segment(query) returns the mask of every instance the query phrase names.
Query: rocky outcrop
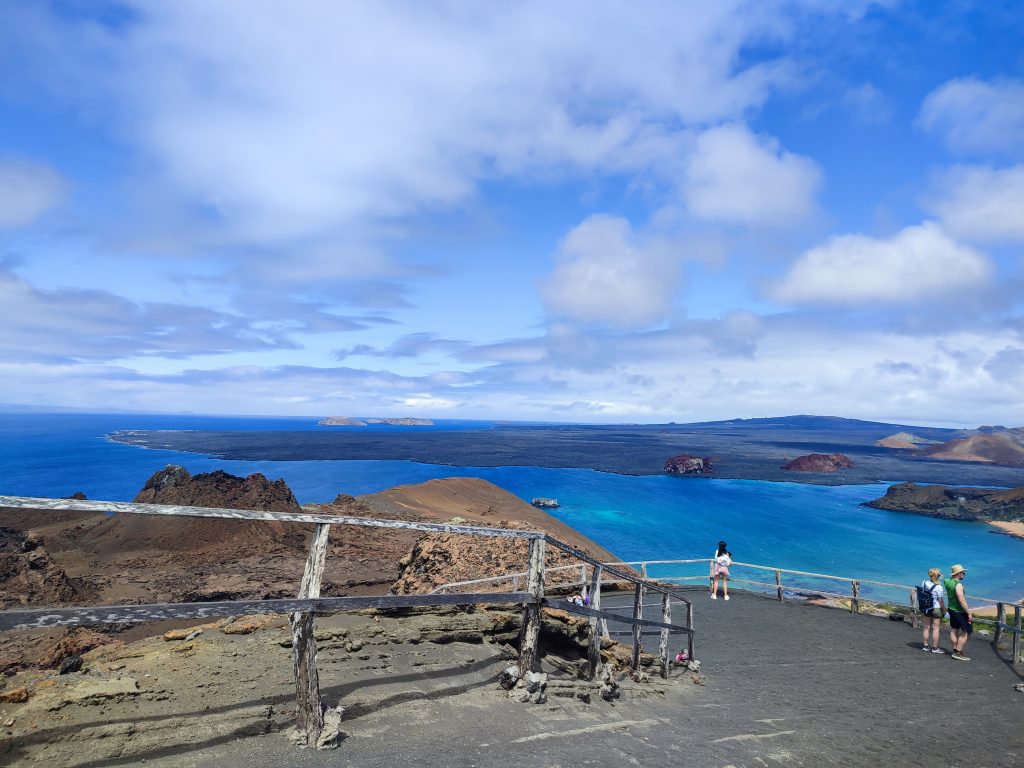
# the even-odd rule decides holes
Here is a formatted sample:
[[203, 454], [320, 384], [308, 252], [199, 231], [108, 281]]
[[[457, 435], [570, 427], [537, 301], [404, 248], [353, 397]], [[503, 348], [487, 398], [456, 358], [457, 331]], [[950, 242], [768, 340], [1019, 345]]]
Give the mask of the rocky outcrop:
[[30, 533], [0, 526], [0, 608], [10, 608], [18, 606], [60, 605], [83, 597], [65, 571], [54, 563], [39, 537]]
[[790, 471], [813, 472], [833, 472], [855, 466], [845, 454], [836, 454], [810, 454], [799, 457], [782, 466], [782, 469]]
[[361, 420], [349, 417], [341, 417], [334, 416], [330, 417], [326, 417], [318, 421], [318, 425], [327, 426], [366, 426], [366, 422]]
[[181, 466], [169, 465], [150, 477], [142, 489], [134, 498], [135, 503], [146, 503], [270, 511], [300, 513], [301, 508], [287, 484], [283, 480], [269, 481], [263, 474], [255, 473], [243, 479], [220, 470], [193, 476]]
[[381, 424], [393, 426], [431, 426], [435, 423], [432, 420], [423, 418], [402, 417], [396, 418], [375, 418], [367, 419], [367, 424]]
[[[525, 571], [528, 558], [528, 539], [486, 538], [444, 533], [431, 533], [423, 536], [406, 556], [399, 561], [400, 574], [392, 588], [394, 594], [415, 594], [426, 593], [443, 584], [460, 581], [479, 579]], [[546, 568], [581, 563], [577, 559], [553, 547], [548, 547], [545, 559]], [[548, 586], [579, 579], [579, 569], [549, 573], [544, 581]], [[496, 592], [511, 591], [511, 581], [485, 583], [473, 588], [482, 592]], [[490, 525], [500, 528], [530, 530], [530, 526], [514, 521], [501, 521]], [[519, 577], [519, 589], [526, 589], [525, 578]]]
[[1024, 486], [1011, 489], [953, 488], [937, 485], [918, 485], [914, 483], [901, 483], [890, 487], [883, 497], [865, 503], [866, 506], [893, 511], [909, 512], [942, 518], [972, 521], [1024, 521]]
[[701, 457], [683, 453], [669, 458], [664, 463], [663, 471], [670, 474], [685, 475], [705, 474], [713, 471], [712, 460], [710, 457]]

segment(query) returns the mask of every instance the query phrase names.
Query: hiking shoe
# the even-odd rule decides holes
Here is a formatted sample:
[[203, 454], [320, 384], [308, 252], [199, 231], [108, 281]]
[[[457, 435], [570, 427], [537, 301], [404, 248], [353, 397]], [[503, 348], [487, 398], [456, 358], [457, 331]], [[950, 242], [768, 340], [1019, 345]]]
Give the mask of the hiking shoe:
[[724, 598], [724, 600], [728, 601], [730, 599], [729, 595], [725, 595]]
[[936, 647], [931, 649], [931, 653], [936, 654], [944, 655], [945, 651], [940, 648]]
[[924, 645], [923, 645], [921, 650], [925, 652], [931, 652], [932, 648], [930, 646]]
[[950, 654], [952, 659], [962, 661], [970, 661], [971, 659], [961, 653], [957, 652], [952, 652], [954, 653]]
[[713, 594], [715, 593], [711, 594], [711, 599], [717, 599], [717, 594]]

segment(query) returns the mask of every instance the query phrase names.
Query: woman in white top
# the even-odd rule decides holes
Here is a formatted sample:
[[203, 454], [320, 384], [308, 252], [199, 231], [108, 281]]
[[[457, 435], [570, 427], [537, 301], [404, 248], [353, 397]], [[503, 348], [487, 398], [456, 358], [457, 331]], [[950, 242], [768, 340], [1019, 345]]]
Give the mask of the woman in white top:
[[[928, 571], [929, 578], [922, 583], [922, 587], [932, 594], [933, 608], [923, 614], [923, 651], [929, 651], [936, 654], [943, 654], [944, 652], [939, 646], [940, 631], [942, 619], [946, 612], [946, 595], [941, 576], [941, 571], [937, 568], [933, 568]], [[931, 642], [928, 641], [931, 632]]]
[[731, 553], [727, 551], [727, 546], [725, 541], [720, 541], [715, 554], [711, 562], [711, 570], [710, 577], [712, 582], [711, 587], [711, 599], [717, 599], [717, 595], [719, 578], [721, 578], [723, 589], [724, 599], [729, 601], [728, 586], [729, 568], [732, 564]]

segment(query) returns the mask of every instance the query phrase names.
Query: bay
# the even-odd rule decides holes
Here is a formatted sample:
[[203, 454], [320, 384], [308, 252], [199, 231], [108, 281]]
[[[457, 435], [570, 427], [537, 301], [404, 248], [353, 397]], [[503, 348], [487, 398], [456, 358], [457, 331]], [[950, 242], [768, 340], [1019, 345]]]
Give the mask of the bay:
[[[285, 430], [319, 429], [316, 420], [127, 414], [0, 414], [0, 495], [60, 497], [82, 490], [91, 500], [130, 501], [152, 473], [169, 464], [180, 464], [193, 473], [222, 469], [241, 476], [260, 471], [271, 479], [284, 478], [301, 503], [328, 502], [339, 493], [361, 494], [442, 477], [470, 476], [483, 478], [528, 501], [535, 496], [558, 497], [562, 506], [551, 513], [626, 560], [708, 558], [720, 538], [727, 541], [736, 561], [903, 584], [918, 584], [933, 565], [946, 573], [955, 561], [968, 567], [968, 593], [1013, 601], [1024, 597], [1024, 541], [993, 533], [993, 527], [883, 511], [860, 505], [884, 492], [886, 484], [823, 486], [797, 483], [609, 474], [586, 469], [444, 466], [401, 461], [231, 461], [209, 456], [126, 445], [106, 439], [113, 431], [134, 429]], [[487, 422], [439, 422], [433, 427], [370, 427], [382, 430], [479, 428]], [[703, 575], [707, 566], [676, 569], [654, 566], [651, 575]], [[772, 575], [737, 569], [736, 576], [772, 581]], [[865, 592], [905, 602], [907, 597], [868, 588]], [[848, 592], [849, 584], [837, 584], [836, 591]]]

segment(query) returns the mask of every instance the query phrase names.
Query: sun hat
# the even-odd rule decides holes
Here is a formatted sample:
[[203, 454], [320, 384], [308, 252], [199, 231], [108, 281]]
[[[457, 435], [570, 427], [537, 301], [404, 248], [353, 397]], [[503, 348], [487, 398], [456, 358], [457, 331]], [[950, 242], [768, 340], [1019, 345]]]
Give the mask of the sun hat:
[[963, 566], [959, 564], [954, 564], [951, 569], [951, 576], [954, 576], [967, 571]]

